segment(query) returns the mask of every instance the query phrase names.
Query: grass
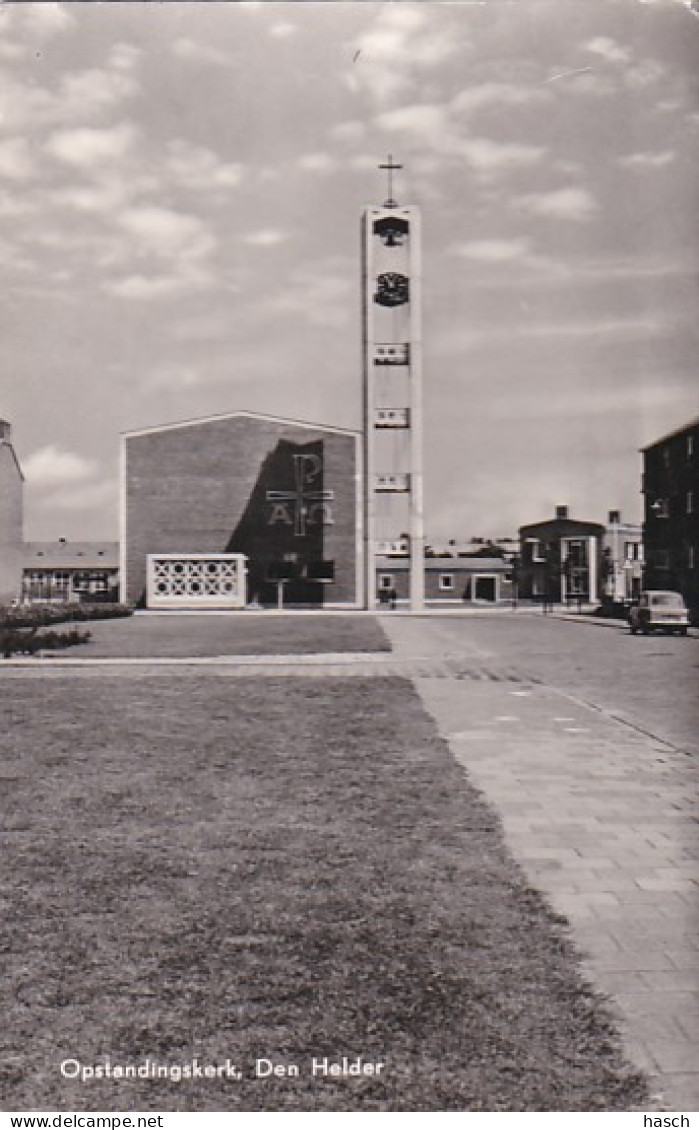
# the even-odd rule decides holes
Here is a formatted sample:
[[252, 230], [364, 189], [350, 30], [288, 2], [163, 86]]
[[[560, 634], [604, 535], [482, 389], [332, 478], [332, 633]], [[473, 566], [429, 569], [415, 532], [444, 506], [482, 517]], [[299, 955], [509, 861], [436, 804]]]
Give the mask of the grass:
[[[624, 1065], [605, 1009], [582, 980], [562, 922], [530, 887], [505, 851], [497, 818], [467, 783], [406, 680], [325, 679], [125, 678], [95, 677], [6, 681], [3, 720], [7, 749], [3, 764], [5, 908], [0, 935], [4, 955], [1, 1099], [4, 1110], [451, 1111], [629, 1109], [642, 1096], [642, 1084]], [[204, 1063], [236, 1062], [244, 1069], [241, 1081], [67, 1081], [58, 1074], [60, 1061], [180, 1064], [196, 1056]], [[311, 1079], [307, 1070], [311, 1056], [345, 1056], [386, 1063], [381, 1078]], [[301, 1066], [299, 1078], [255, 1079], [251, 1069], [258, 1056]]]
[[92, 641], [78, 652], [81, 658], [102, 657], [215, 657], [225, 655], [296, 654], [390, 650], [390, 644], [375, 619], [355, 614], [341, 615], [324, 615], [320, 612], [302, 616], [278, 616], [274, 613], [246, 614], [223, 616], [180, 615], [176, 616], [136, 616], [126, 619], [90, 623]]

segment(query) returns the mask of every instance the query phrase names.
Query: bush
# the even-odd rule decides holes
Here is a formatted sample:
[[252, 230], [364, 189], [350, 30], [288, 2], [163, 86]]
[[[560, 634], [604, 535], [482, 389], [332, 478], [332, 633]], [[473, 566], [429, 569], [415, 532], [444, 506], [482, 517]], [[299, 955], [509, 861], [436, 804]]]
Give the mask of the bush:
[[67, 604], [63, 605], [39, 604], [9, 608], [0, 606], [0, 628], [6, 627], [15, 629], [28, 628], [37, 628], [67, 622], [80, 622], [132, 616], [132, 609], [125, 605], [103, 603], [105, 604]]
[[33, 655], [40, 651], [60, 650], [88, 642], [92, 636], [90, 632], [72, 628], [68, 632], [44, 631], [38, 631], [34, 628], [29, 629], [11, 628], [0, 628], [0, 653], [5, 658], [9, 658], [14, 654], [20, 654]]
[[603, 601], [603, 603], [594, 610], [594, 615], [600, 617], [627, 620], [629, 613], [629, 603], [622, 601], [613, 601], [608, 599]]

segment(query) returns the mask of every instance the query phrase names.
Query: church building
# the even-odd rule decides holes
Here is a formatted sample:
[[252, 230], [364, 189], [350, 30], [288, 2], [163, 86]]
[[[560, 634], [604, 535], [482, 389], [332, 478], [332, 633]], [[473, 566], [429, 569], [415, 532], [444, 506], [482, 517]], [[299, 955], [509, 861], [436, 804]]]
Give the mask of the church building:
[[360, 432], [245, 412], [233, 413], [130, 432], [122, 437], [122, 463], [120, 599], [139, 608], [225, 608], [275, 604], [291, 607], [319, 606], [351, 609], [363, 606], [361, 437]]

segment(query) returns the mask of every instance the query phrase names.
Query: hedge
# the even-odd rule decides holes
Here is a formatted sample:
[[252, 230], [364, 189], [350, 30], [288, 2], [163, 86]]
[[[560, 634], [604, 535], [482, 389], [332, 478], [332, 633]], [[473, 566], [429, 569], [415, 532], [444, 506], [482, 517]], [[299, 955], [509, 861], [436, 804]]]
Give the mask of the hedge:
[[97, 604], [65, 604], [61, 605], [43, 604], [34, 604], [26, 606], [8, 607], [0, 607], [0, 628], [18, 629], [23, 628], [37, 628], [67, 622], [80, 622], [132, 616], [132, 609], [126, 605], [118, 604], [99, 603]]

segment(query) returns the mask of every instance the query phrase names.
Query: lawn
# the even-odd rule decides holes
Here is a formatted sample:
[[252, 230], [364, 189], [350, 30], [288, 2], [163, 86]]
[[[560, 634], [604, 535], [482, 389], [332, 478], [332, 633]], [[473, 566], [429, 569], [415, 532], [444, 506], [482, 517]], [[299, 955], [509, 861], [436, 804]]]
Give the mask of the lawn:
[[[4, 882], [1, 1091], [4, 1110], [453, 1111], [484, 1110], [624, 1110], [640, 1100], [643, 1086], [619, 1059], [616, 1036], [602, 1005], [581, 979], [563, 921], [550, 911], [505, 852], [498, 820], [470, 786], [425, 714], [409, 682], [398, 679], [134, 677], [8, 679], [3, 686]], [[243, 1071], [241, 1080], [64, 1080], [58, 1064], [69, 1057], [84, 1064], [184, 1064], [196, 1056], [201, 1064], [236, 1063]], [[361, 1057], [386, 1064], [378, 1077], [310, 1078], [313, 1057]], [[300, 1065], [298, 1077], [254, 1078], [256, 1058]]]
[[227, 655], [298, 654], [340, 652], [368, 652], [390, 650], [390, 645], [377, 621], [370, 617], [353, 614], [344, 615], [315, 613], [304, 616], [279, 616], [274, 613], [242, 613], [238, 615], [214, 616], [182, 615], [137, 615], [127, 619], [91, 622], [88, 627], [92, 638], [90, 643], [71, 650], [70, 658], [111, 657], [215, 657]]

